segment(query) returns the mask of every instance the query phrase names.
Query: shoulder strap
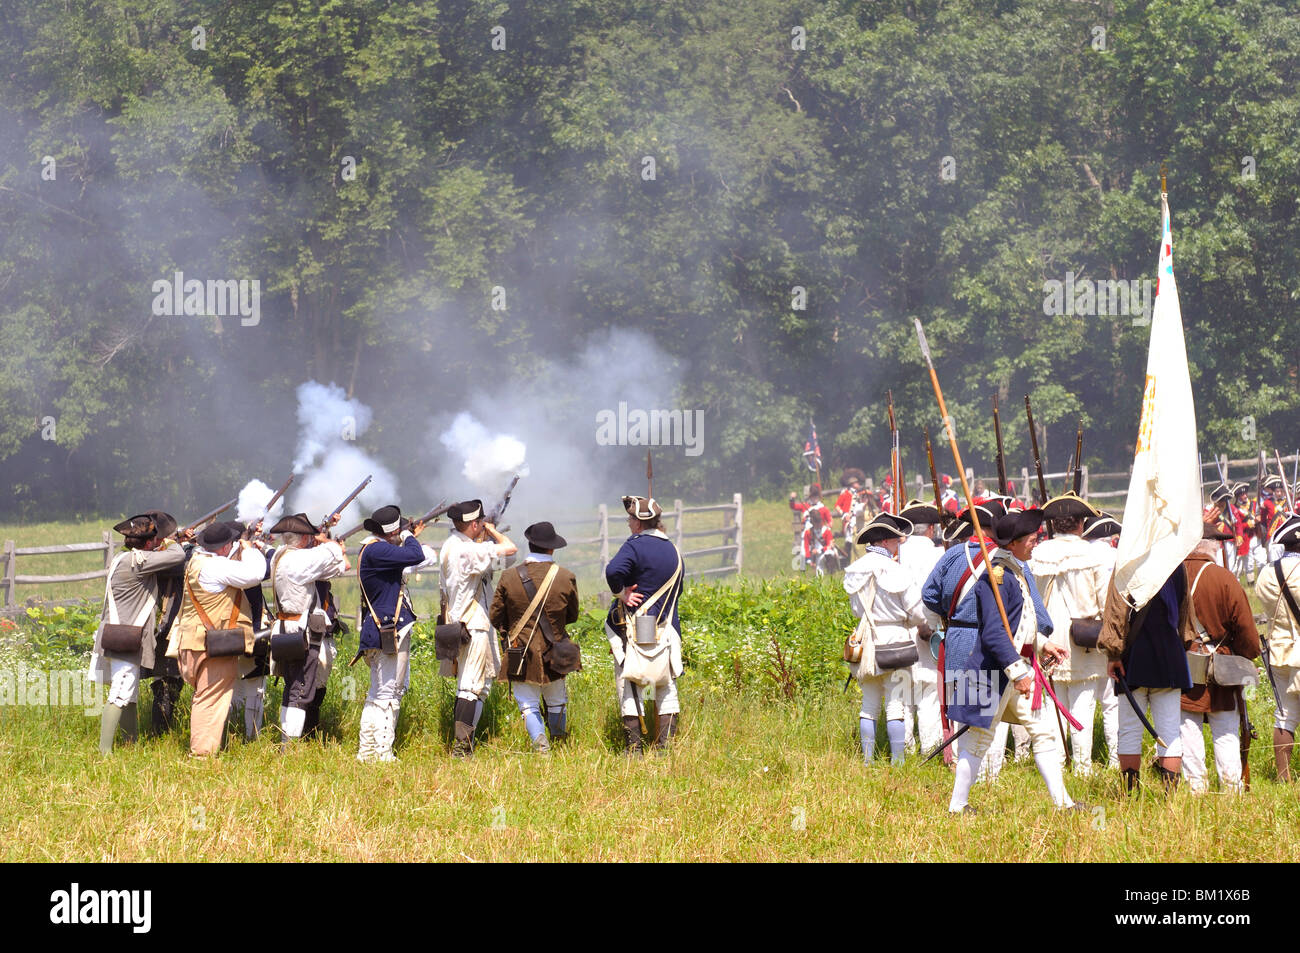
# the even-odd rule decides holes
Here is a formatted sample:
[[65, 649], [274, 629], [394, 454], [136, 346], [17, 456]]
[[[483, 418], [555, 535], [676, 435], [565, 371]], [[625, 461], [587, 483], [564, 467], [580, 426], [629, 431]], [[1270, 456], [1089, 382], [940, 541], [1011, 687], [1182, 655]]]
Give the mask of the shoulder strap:
[[544, 604], [558, 571], [558, 564], [552, 563], [543, 581], [542, 589], [537, 591], [527, 573], [525, 565], [520, 565], [518, 569], [526, 594], [531, 595], [531, 600], [523, 615], [513, 625], [508, 635], [509, 644], [514, 645], [525, 626], [536, 613], [539, 619], [533, 623], [529, 636], [529, 643], [538, 626], [538, 621], [542, 624], [545, 636], [549, 642], [554, 642], [544, 610]]
[[983, 553], [981, 549], [973, 563], [967, 553], [968, 568], [964, 570], [955, 588], [949, 608], [948, 619], [952, 618], [962, 600], [963, 591], [967, 583], [975, 573], [983, 566]]
[[1281, 558], [1274, 563], [1274, 567], [1282, 595], [1295, 622], [1300, 623], [1300, 609], [1297, 605], [1294, 595], [1290, 590], [1288, 576], [1284, 576], [1281, 566]]
[[[208, 629], [215, 628], [197, 597], [191, 584], [187, 569], [185, 584], [188, 592], [203, 625]], [[228, 586], [227, 591], [232, 593], [232, 613], [227, 628], [234, 628], [239, 612], [239, 600], [240, 590], [232, 586]], [[195, 579], [201, 571], [202, 564], [200, 563], [195, 574]]]
[[[120, 624], [114, 595], [112, 590], [113, 578], [123, 559], [128, 558], [131, 554], [132, 550], [125, 550], [117, 555], [111, 563], [107, 574], [106, 583], [105, 604], [108, 610], [108, 616], [107, 621], [111, 624]], [[150, 613], [157, 606], [146, 603], [136, 620], [129, 624], [142, 626]]]
[[[683, 563], [681, 555], [673, 546], [677, 557], [677, 565], [671, 577], [648, 599], [643, 602], [637, 608], [633, 615], [644, 615], [653, 604], [673, 588], [682, 573]], [[660, 613], [659, 624], [662, 624], [664, 615], [671, 617], [671, 610], [667, 613]]]
[[[545, 612], [545, 598], [549, 596], [549, 590], [555, 577], [558, 573], [558, 566], [553, 562], [543, 581], [546, 591], [541, 603], [539, 611], [539, 621], [545, 638], [549, 644], [554, 644], [557, 640], [551, 623]], [[527, 562], [519, 564], [518, 571], [525, 593], [532, 601], [525, 617], [533, 611], [533, 607], [538, 604], [536, 589], [527, 571]], [[512, 631], [511, 636], [512, 642], [516, 633]]]

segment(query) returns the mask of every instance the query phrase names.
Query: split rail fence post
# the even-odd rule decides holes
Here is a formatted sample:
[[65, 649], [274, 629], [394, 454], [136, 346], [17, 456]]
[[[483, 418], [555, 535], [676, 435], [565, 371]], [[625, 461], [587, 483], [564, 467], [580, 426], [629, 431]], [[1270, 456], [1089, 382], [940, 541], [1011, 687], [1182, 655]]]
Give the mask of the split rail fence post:
[[734, 518], [735, 532], [734, 542], [736, 546], [735, 565], [736, 572], [739, 576], [742, 569], [743, 542], [742, 538], [743, 524], [743, 503], [742, 494], [737, 493], [733, 496], [736, 508]]
[[681, 499], [674, 499], [674, 506], [676, 526], [675, 528], [676, 546], [680, 552], [683, 548], [683, 534], [684, 530], [683, 525], [683, 503]]
[[5, 590], [4, 605], [7, 607], [15, 604], [15, 591], [16, 587], [15, 576], [15, 544], [13, 540], [6, 540], [4, 546], [4, 558], [5, 562], [4, 585]]

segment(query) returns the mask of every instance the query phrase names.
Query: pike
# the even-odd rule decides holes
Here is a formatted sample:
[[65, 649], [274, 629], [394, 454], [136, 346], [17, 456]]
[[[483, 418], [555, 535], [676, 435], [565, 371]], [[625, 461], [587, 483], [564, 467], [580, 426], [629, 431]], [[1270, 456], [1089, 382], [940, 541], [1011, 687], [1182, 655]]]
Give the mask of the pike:
[[238, 499], [236, 498], [229, 501], [206, 514], [187, 526], [183, 527], [177, 532], [177, 536], [195, 532], [198, 528], [211, 521], [223, 513], [237, 504]]
[[993, 421], [995, 433], [997, 453], [996, 465], [999, 484], [999, 493], [1003, 496], [1008, 496], [1008, 484], [1006, 472], [1003, 441], [1000, 419], [998, 395], [996, 391], [993, 396]]
[[902, 490], [900, 483], [900, 462], [899, 435], [896, 422], [891, 389], [887, 393], [888, 405], [888, 415], [891, 438], [891, 473], [893, 512], [896, 516], [901, 510], [900, 494]]
[[[992, 569], [987, 543], [978, 526], [978, 520], [974, 515], [974, 502], [956, 440], [955, 435], [921, 323], [919, 318], [914, 318], [920, 349], [927, 363], [930, 377], [943, 421], [948, 434], [950, 445], [966, 499], [972, 515], [973, 535], [979, 545], [984, 564]], [[1014, 636], [998, 585], [991, 585], [1000, 618], [1006, 634], [1014, 650]], [[933, 758], [969, 729], [970, 723], [964, 725], [925, 759], [925, 763]], [[1070, 716], [1071, 724], [1081, 731], [1081, 726]], [[1060, 711], [1059, 703], [1051, 692], [1054, 702]]]
[[1083, 436], [1083, 424], [1081, 419], [1078, 424], [1078, 428], [1076, 442], [1074, 475], [1073, 478], [1073, 491], [1076, 495], [1080, 495], [1082, 475], [1081, 460]]
[[[1024, 399], [1031, 440], [1031, 446], [1039, 489], [1039, 508], [1044, 507], [1048, 500], [1046, 484], [1039, 449], [1036, 429], [1032, 413], [1030, 397], [1026, 394]], [[1053, 538], [1054, 534], [1050, 522], [1047, 528], [1049, 538]]]

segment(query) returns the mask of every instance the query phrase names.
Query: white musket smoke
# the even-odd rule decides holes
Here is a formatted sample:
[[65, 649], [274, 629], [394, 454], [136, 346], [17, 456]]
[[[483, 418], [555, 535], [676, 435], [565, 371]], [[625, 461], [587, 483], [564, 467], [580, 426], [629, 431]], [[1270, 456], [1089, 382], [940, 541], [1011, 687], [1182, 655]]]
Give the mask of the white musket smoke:
[[[257, 479], [252, 479], [239, 493], [235, 519], [239, 521], [248, 524], [262, 518], [263, 512], [276, 491]], [[268, 528], [278, 520], [284, 509], [284, 497], [281, 497], [266, 515], [264, 528]]]

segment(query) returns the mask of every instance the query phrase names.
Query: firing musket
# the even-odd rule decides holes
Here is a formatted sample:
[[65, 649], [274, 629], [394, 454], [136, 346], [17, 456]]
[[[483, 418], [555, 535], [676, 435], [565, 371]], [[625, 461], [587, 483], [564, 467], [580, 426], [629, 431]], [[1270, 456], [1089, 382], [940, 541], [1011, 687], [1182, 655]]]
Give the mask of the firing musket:
[[261, 514], [253, 523], [249, 524], [249, 534], [264, 537], [268, 535], [262, 528], [264, 522], [274, 506], [283, 496], [296, 477], [292, 472], [288, 478], [273, 495], [265, 506]]
[[1080, 420], [1078, 426], [1076, 441], [1075, 458], [1075, 462], [1073, 474], [1073, 491], [1075, 495], [1080, 495], [1082, 475], [1082, 467], [1081, 462], [1083, 435], [1083, 427], [1082, 420]]
[[214, 519], [237, 504], [238, 497], [229, 501], [206, 514], [195, 521], [178, 530], [176, 534], [177, 537], [194, 533], [201, 527]]
[[[1036, 429], [1032, 413], [1030, 397], [1027, 393], [1024, 399], [1031, 440], [1031, 446], [1039, 490], [1039, 508], [1045, 506], [1049, 498], [1047, 494], [1046, 484], [1040, 456]], [[1049, 539], [1054, 536], [1053, 530], [1050, 521], [1047, 528]]]
[[999, 484], [999, 493], [1003, 496], [1008, 496], [1008, 484], [1005, 465], [1004, 451], [997, 392], [993, 396], [993, 420], [995, 432], [997, 455], [996, 465]]
[[[373, 480], [373, 475], [368, 475], [363, 481], [348, 494], [342, 502], [328, 514], [321, 523], [321, 527], [327, 530], [336, 522], [344, 511]], [[362, 527], [356, 526], [344, 536], [336, 537], [336, 539], [343, 539]]]
[[498, 524], [510, 502], [514, 490], [521, 477], [517, 473], [511, 480], [503, 494], [501, 499], [487, 515], [485, 521], [495, 526]]
[[444, 498], [439, 504], [414, 521], [408, 521], [408, 525], [415, 523], [419, 523], [427, 526], [443, 515], [449, 510], [450, 506]]

